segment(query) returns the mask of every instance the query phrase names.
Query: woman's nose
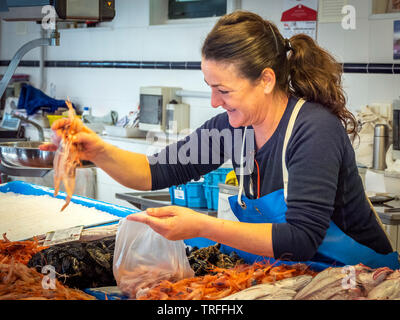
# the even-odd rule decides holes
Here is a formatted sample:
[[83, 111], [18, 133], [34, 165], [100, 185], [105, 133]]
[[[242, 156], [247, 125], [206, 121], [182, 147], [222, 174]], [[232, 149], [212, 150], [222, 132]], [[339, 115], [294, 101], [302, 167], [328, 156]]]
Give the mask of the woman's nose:
[[211, 105], [213, 108], [217, 108], [223, 104], [223, 101], [218, 93], [219, 92], [214, 92], [217, 90], [212, 89], [211, 96]]

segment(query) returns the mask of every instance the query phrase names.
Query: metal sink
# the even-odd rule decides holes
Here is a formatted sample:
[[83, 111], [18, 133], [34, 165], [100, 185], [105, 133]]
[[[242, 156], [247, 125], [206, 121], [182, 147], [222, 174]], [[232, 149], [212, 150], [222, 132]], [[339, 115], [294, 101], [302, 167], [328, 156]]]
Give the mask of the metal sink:
[[169, 192], [159, 191], [152, 191], [150, 192], [143, 192], [121, 193], [116, 193], [115, 195], [117, 199], [125, 200], [142, 210], [151, 207], [158, 207], [167, 206], [171, 205], [170, 195]]
[[[169, 191], [149, 191], [145, 192], [120, 193], [115, 193], [116, 199], [120, 199], [125, 200], [131, 204], [135, 206], [141, 210], [145, 210], [148, 208], [152, 208], [159, 207], [168, 206], [172, 205]], [[217, 211], [209, 210], [206, 208], [192, 208], [193, 210], [210, 215], [215, 216], [217, 215]]]
[[170, 198], [169, 192], [168, 194], [161, 194], [155, 195], [157, 194], [147, 195], [142, 195], [141, 198], [146, 200], [153, 201], [169, 203], [169, 204], [171, 203]]

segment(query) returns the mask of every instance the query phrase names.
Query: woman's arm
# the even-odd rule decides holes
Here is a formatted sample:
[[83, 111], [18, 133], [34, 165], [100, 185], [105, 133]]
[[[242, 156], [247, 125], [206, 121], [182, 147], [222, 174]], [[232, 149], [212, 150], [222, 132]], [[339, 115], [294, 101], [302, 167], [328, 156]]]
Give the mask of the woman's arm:
[[172, 240], [182, 240], [197, 237], [202, 237], [251, 253], [270, 257], [274, 257], [272, 242], [272, 224], [266, 223], [247, 223], [220, 219], [203, 214], [187, 208], [175, 206], [170, 206], [166, 207], [146, 209], [146, 213], [140, 213], [129, 215], [127, 219], [147, 224], [155, 231], [159, 233], [166, 238]]
[[240, 250], [259, 255], [269, 257], [274, 257], [272, 242], [272, 223], [247, 223], [220, 219], [208, 216], [205, 216], [204, 222], [200, 234], [201, 237], [207, 238], [216, 242], [224, 244]]
[[129, 188], [146, 191], [151, 190], [152, 183], [151, 177], [150, 166], [146, 155], [123, 150], [103, 141], [103, 151], [98, 153], [98, 154], [90, 160], [107, 173], [111, 177], [119, 183]]
[[[118, 148], [102, 140], [95, 132], [82, 125], [81, 131], [72, 136], [73, 142], [77, 145], [79, 152], [79, 159], [91, 161], [103, 170], [119, 183], [129, 188], [140, 190], [151, 190], [152, 181], [149, 162], [146, 155], [127, 151]], [[68, 119], [59, 119], [52, 126], [52, 130], [57, 134], [53, 136], [53, 142], [41, 145], [40, 149], [46, 151], [56, 151], [60, 142], [60, 136], [56, 133], [70, 123]]]

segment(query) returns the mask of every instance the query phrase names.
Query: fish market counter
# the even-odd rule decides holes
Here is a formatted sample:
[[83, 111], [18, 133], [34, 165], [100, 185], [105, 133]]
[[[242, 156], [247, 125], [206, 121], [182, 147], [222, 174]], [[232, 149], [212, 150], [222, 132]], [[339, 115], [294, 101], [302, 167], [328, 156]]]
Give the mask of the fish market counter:
[[[265, 261], [247, 265], [239, 253], [225, 254], [221, 245], [205, 238], [194, 238], [183, 241], [184, 259], [190, 268], [192, 276], [177, 278], [158, 278], [145, 270], [143, 274], [153, 282], [148, 283], [135, 276], [129, 279], [129, 285], [137, 286], [134, 292], [125, 289], [117, 284], [113, 268], [115, 260], [119, 261], [116, 235], [125, 221], [123, 217], [139, 211], [134, 209], [79, 196], [73, 196], [70, 204], [65, 211], [59, 212], [66, 195], [63, 191], [54, 199], [53, 189], [23, 182], [16, 181], [0, 185], [0, 232], [7, 235], [0, 243], [0, 299], [51, 299], [108, 300], [131, 299], [154, 300], [194, 300], [269, 300], [392, 299], [400, 299], [400, 270], [381, 268], [373, 269], [360, 265], [333, 268], [286, 261]], [[53, 274], [57, 280], [54, 288], [43, 288], [44, 275]], [[150, 255], [164, 247], [155, 247], [150, 250], [152, 243], [143, 244]], [[343, 280], [352, 275], [358, 279], [343, 288]], [[397, 221], [397, 217], [384, 212], [390, 222]], [[140, 252], [134, 250], [135, 257]], [[350, 285], [357, 282], [356, 288]]]

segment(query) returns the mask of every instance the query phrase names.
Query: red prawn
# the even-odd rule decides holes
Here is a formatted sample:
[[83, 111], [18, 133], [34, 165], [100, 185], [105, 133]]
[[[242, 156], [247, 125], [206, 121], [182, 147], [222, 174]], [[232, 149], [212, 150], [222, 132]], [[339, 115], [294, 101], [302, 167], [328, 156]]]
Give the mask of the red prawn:
[[79, 155], [79, 147], [73, 143], [73, 139], [74, 135], [83, 130], [83, 123], [76, 115], [75, 111], [70, 101], [68, 99], [66, 102], [69, 110], [68, 115], [70, 122], [63, 128], [57, 130], [58, 136], [60, 136], [61, 140], [55, 155], [53, 163], [54, 171], [54, 186], [55, 184], [54, 196], [57, 196], [60, 186], [61, 181], [63, 181], [67, 195], [65, 203], [61, 210], [62, 211], [68, 206], [71, 200], [75, 187], [76, 168], [82, 164]]

